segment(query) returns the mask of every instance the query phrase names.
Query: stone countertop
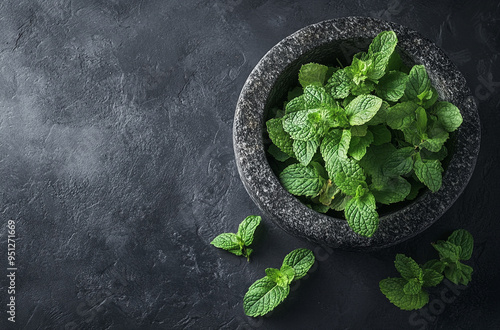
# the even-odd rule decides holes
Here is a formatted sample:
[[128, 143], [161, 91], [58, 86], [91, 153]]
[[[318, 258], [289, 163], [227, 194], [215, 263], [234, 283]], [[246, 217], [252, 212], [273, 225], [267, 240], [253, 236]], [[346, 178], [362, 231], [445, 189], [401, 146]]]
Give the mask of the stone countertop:
[[[5, 307], [0, 315], [0, 329], [402, 329], [494, 329], [500, 321], [499, 239], [500, 155], [498, 151], [500, 107], [500, 8], [495, 1], [410, 1], [244, 1], [240, 0], [192, 1], [95, 1], [4, 0], [0, 5], [0, 192], [1, 222], [0, 301], [4, 307], [14, 295], [16, 305], [15, 323], [9, 322]], [[437, 223], [413, 239], [381, 251], [370, 253], [334, 251], [288, 235], [264, 217], [251, 262], [209, 246], [211, 239], [221, 232], [234, 231], [246, 215], [261, 213], [248, 196], [237, 173], [232, 146], [232, 122], [239, 93], [251, 69], [270, 48], [286, 36], [307, 25], [327, 19], [354, 15], [377, 17], [408, 26], [439, 45], [463, 73], [478, 103], [482, 127], [481, 149], [475, 173], [461, 197]], [[465, 288], [443, 284], [430, 290], [430, 305], [417, 312], [399, 311], [378, 291], [379, 279], [398, 275], [392, 264], [396, 253], [404, 253], [420, 262], [436, 257], [430, 242], [445, 238], [456, 228], [465, 228], [475, 236], [475, 252], [468, 264], [474, 268], [473, 281]], [[242, 299], [250, 284], [264, 275], [264, 268], [279, 266], [286, 253], [301, 246], [313, 250], [318, 260], [307, 279], [294, 286], [287, 300], [269, 316], [253, 319], [243, 314]], [[7, 277], [8, 219], [15, 222], [15, 295], [8, 293], [10, 282]]]

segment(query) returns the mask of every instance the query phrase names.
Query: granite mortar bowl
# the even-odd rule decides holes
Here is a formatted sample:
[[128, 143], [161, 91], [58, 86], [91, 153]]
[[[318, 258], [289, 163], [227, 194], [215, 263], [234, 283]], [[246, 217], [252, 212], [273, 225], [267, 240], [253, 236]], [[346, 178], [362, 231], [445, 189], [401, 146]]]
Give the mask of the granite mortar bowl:
[[[445, 213], [462, 192], [471, 177], [479, 151], [480, 139], [480, 125], [476, 104], [463, 76], [445, 54], [433, 43], [406, 27], [393, 23], [365, 17], [348, 17], [329, 20], [308, 26], [283, 39], [262, 58], [250, 74], [240, 94], [235, 113], [233, 132], [233, 141], [238, 171], [246, 189], [253, 200], [266, 215], [287, 232], [314, 242], [336, 248], [350, 250], [374, 250], [390, 246], [410, 238], [426, 229]], [[345, 219], [337, 218], [319, 213], [307, 207], [283, 188], [270, 166], [266, 155], [265, 124], [270, 107], [281, 105], [289, 89], [297, 83], [298, 72], [301, 65], [309, 62], [336, 65], [336, 58], [348, 65], [353, 54], [366, 49], [373, 38], [383, 30], [394, 30], [398, 37], [398, 50], [406, 65], [424, 64], [431, 80], [439, 95], [439, 99], [453, 103], [460, 109], [464, 121], [460, 127], [451, 137], [448, 145], [451, 150], [445, 165], [442, 188], [434, 194], [427, 190], [412, 202], [394, 204], [392, 208], [381, 211], [379, 228], [373, 236], [368, 238], [355, 234], [349, 227]]]

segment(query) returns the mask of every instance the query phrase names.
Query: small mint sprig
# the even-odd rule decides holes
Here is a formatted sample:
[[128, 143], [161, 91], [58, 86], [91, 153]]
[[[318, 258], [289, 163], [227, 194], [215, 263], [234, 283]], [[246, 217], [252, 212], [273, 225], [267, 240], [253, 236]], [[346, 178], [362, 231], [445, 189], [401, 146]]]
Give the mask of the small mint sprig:
[[271, 311], [283, 301], [288, 296], [290, 289], [290, 284], [294, 281], [304, 277], [315, 262], [315, 258], [313, 252], [303, 248], [294, 250], [286, 256], [280, 269], [271, 268], [265, 269], [266, 276], [253, 283], [249, 288], [243, 299], [243, 306], [246, 315], [254, 317], [265, 315]]
[[428, 303], [429, 299], [428, 293], [422, 287], [429, 287], [438, 285], [445, 277], [455, 284], [461, 284], [466, 285], [470, 282], [473, 268], [460, 262], [460, 260], [470, 260], [473, 250], [473, 237], [469, 232], [463, 229], [459, 229], [454, 231], [446, 241], [439, 241], [431, 245], [439, 252], [440, 259], [433, 259], [420, 266], [413, 259], [402, 254], [396, 255], [395, 266], [402, 278], [389, 278], [381, 280], [379, 284], [380, 290], [389, 300], [392, 303], [403, 310], [414, 310], [419, 309]]
[[223, 233], [219, 235], [212, 240], [211, 244], [218, 248], [220, 248], [232, 253], [238, 256], [242, 256], [246, 257], [248, 261], [250, 256], [253, 251], [249, 246], [253, 243], [254, 235], [256, 229], [261, 221], [261, 216], [250, 215], [243, 220], [240, 224], [237, 233]]

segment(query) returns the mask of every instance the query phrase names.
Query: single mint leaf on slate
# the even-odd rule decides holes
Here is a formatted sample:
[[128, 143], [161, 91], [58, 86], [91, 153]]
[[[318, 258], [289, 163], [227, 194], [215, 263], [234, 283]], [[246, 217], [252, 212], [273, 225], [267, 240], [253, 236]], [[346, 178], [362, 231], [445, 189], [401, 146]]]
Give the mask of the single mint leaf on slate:
[[325, 180], [320, 174], [316, 168], [312, 166], [304, 166], [301, 164], [292, 164], [285, 168], [280, 175], [280, 180], [285, 189], [293, 195], [314, 197], [318, 195], [325, 182]]
[[287, 265], [293, 268], [295, 276], [294, 279], [299, 279], [305, 276], [309, 270], [313, 265], [315, 261], [315, 258], [313, 253], [310, 249], [301, 248], [292, 251], [286, 255], [283, 262], [283, 266]]
[[376, 94], [381, 98], [387, 101], [396, 102], [404, 95], [405, 87], [409, 76], [402, 72], [396, 71], [391, 71], [381, 78], [378, 83], [376, 87]]
[[389, 278], [380, 281], [379, 286], [381, 291], [389, 300], [392, 303], [398, 307], [403, 310], [416, 310], [421, 308], [428, 303], [429, 299], [427, 292], [422, 290], [417, 294], [411, 295], [405, 294], [404, 289], [405, 284], [406, 286], [407, 280], [400, 278]]
[[306, 141], [297, 140], [293, 141], [293, 150], [297, 160], [303, 165], [306, 166], [310, 163], [319, 145], [319, 140], [320, 139], [316, 138], [312, 140]]
[[388, 157], [383, 166], [382, 169], [384, 176], [391, 177], [403, 175], [410, 173], [413, 168], [414, 161], [413, 160], [413, 156], [415, 152], [415, 149], [411, 147], [404, 147], [396, 150]]
[[234, 254], [238, 256], [242, 255], [243, 251], [243, 246], [244, 244], [240, 237], [233, 233], [222, 233], [213, 239], [210, 244], [214, 245], [215, 247], [223, 249]]
[[444, 273], [447, 279], [448, 279], [455, 284], [459, 284], [466, 285], [471, 281], [471, 276], [473, 271], [472, 267], [459, 262], [449, 265], [445, 268]]
[[237, 234], [240, 237], [246, 247], [252, 244], [254, 237], [254, 233], [261, 221], [261, 216], [252, 215], [247, 217], [240, 223]]
[[360, 95], [355, 98], [346, 106], [345, 111], [349, 120], [349, 123], [354, 126], [357, 125], [362, 125], [372, 119], [380, 108], [383, 100], [373, 95]]
[[287, 114], [299, 111], [306, 110], [305, 102], [304, 100], [304, 96], [302, 95], [295, 98], [294, 98], [287, 103], [285, 107], [285, 113]]
[[405, 179], [400, 176], [393, 177], [377, 176], [373, 176], [372, 179], [372, 183], [370, 186], [370, 190], [373, 194], [377, 202], [384, 204], [390, 204], [399, 202], [404, 200], [409, 194], [411, 190], [411, 184]]
[[323, 86], [326, 76], [328, 70], [327, 66], [315, 63], [303, 64], [299, 72], [299, 83], [304, 87], [311, 85]]
[[415, 112], [418, 107], [416, 103], [410, 101], [408, 102], [404, 102], [398, 103], [388, 109], [386, 117], [387, 125], [393, 129], [397, 129], [400, 130], [409, 127], [411, 123], [415, 121]]
[[319, 131], [319, 127], [321, 123], [321, 118], [318, 109], [313, 109], [311, 110], [307, 110], [294, 112], [287, 114], [283, 117], [283, 129], [295, 140], [301, 140], [305, 141], [313, 139], [317, 137]]
[[391, 132], [389, 130], [385, 125], [374, 125], [376, 126], [371, 126], [370, 125], [369, 130], [373, 135], [373, 140], [372, 144], [378, 146], [390, 142], [392, 138]]
[[282, 123], [282, 118], [274, 118], [276, 119], [271, 119], [266, 122], [267, 130], [270, 138], [274, 145], [275, 145], [283, 152], [290, 156], [294, 157], [293, 150], [293, 141], [289, 134], [284, 131]]
[[405, 90], [405, 96], [407, 100], [416, 102], [417, 104], [422, 105], [422, 100], [426, 100], [425, 99], [429, 92], [431, 93], [431, 82], [429, 78], [426, 70], [423, 65], [416, 65], [412, 67], [408, 76], [408, 79]]
[[434, 259], [431, 260], [427, 261], [422, 267], [423, 270], [430, 269], [436, 271], [436, 272], [442, 274], [446, 266], [445, 263], [440, 260]]
[[283, 162], [290, 158], [290, 156], [279, 149], [275, 144], [271, 144], [268, 148], [267, 152], [277, 160], [281, 162]]
[[[350, 143], [349, 147], [348, 154], [356, 160], [358, 161], [362, 159], [365, 154], [368, 147], [373, 141], [374, 139], [373, 134], [369, 131], [363, 136], [353, 136]], [[356, 125], [352, 128], [357, 127]]]
[[420, 136], [424, 136], [425, 133], [427, 129], [427, 115], [425, 109], [421, 107], [420, 107], [416, 109], [416, 124], [417, 130]]
[[419, 153], [417, 153], [416, 158], [414, 165], [414, 170], [416, 175], [420, 181], [424, 184], [433, 192], [435, 192], [439, 190], [442, 184], [442, 175], [443, 169], [440, 162], [437, 160], [422, 160]]
[[439, 284], [443, 279], [443, 275], [439, 272], [433, 269], [424, 269], [423, 272], [423, 284], [421, 284], [425, 287], [433, 287]]
[[327, 84], [325, 86], [326, 90], [331, 94], [333, 98], [338, 99], [343, 99], [349, 96], [350, 90], [350, 81], [344, 69], [340, 69], [332, 74], [332, 75], [328, 80]]
[[243, 299], [243, 306], [246, 315], [254, 317], [265, 315], [281, 303], [289, 294], [289, 286], [284, 287], [280, 286], [267, 276], [258, 280], [250, 286]]
[[408, 281], [404, 286], [403, 289], [404, 293], [408, 295], [412, 295], [420, 293], [422, 290], [422, 285], [419, 281], [418, 279], [414, 278], [409, 280]]
[[432, 109], [432, 113], [434, 113], [437, 117], [439, 122], [443, 127], [443, 128], [449, 132], [453, 132], [462, 124], [463, 120], [459, 109], [454, 105], [448, 102], [437, 102]]
[[463, 229], [459, 229], [454, 231], [449, 237], [447, 241], [457, 246], [461, 246], [461, 250], [459, 256], [460, 260], [469, 260], [472, 256], [474, 241], [472, 235], [467, 231]]
[[354, 197], [348, 201], [345, 207], [345, 215], [348, 223], [352, 230], [362, 236], [371, 237], [378, 227], [379, 219], [376, 209], [375, 197], [369, 192], [367, 192], [363, 195]]
[[438, 241], [437, 243], [433, 243], [432, 245], [438, 252], [441, 260], [450, 263], [454, 263], [458, 261], [459, 261], [461, 252], [461, 247], [447, 241]]
[[415, 278], [420, 279], [422, 276], [422, 270], [418, 264], [410, 257], [408, 257], [403, 254], [397, 254], [395, 260], [395, 266], [398, 271], [404, 279], [409, 280]]

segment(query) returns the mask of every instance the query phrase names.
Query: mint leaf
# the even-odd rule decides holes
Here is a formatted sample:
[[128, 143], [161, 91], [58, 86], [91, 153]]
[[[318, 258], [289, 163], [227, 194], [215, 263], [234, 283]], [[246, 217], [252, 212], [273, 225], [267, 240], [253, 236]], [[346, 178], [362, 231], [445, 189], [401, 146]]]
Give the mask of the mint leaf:
[[403, 96], [408, 78], [408, 75], [402, 72], [396, 71], [391, 71], [381, 78], [378, 83], [376, 87], [376, 94], [381, 98], [387, 101], [396, 102]]
[[299, 279], [305, 276], [309, 270], [313, 265], [315, 261], [314, 255], [312, 251], [304, 248], [294, 250], [286, 255], [283, 262], [283, 266], [289, 266], [293, 268], [295, 276], [294, 279]]
[[414, 169], [415, 173], [419, 180], [423, 183], [433, 192], [435, 192], [439, 190], [442, 184], [442, 175], [443, 169], [440, 162], [437, 160], [422, 160], [418, 152], [414, 165]]
[[282, 265], [280, 269], [280, 271], [287, 279], [287, 284], [289, 284], [294, 280], [296, 279], [295, 272], [294, 268], [288, 265]]
[[307, 109], [305, 103], [304, 96], [302, 95], [292, 99], [286, 104], [285, 109], [285, 113], [288, 114], [299, 111], [305, 110]]
[[424, 141], [420, 144], [420, 147], [424, 148], [432, 152], [437, 152], [441, 150], [444, 144], [449, 137], [449, 133], [441, 127], [439, 123], [433, 120], [430, 120], [429, 128], [427, 132], [427, 136]]
[[321, 123], [321, 118], [318, 109], [313, 109], [311, 110], [307, 110], [294, 112], [287, 114], [283, 117], [283, 129], [295, 140], [300, 140], [307, 141], [316, 138], [318, 134]]
[[432, 86], [431, 85], [430, 91], [425, 94], [425, 98], [422, 100], [421, 104], [425, 109], [429, 109], [432, 105], [434, 105], [438, 98], [438, 93], [436, 89]]
[[439, 284], [443, 279], [443, 275], [439, 272], [433, 269], [424, 269], [423, 272], [423, 284], [421, 284], [425, 287], [433, 287]]
[[414, 278], [409, 280], [408, 281], [405, 285], [404, 284], [403, 290], [406, 295], [412, 295], [420, 293], [422, 290], [422, 285], [418, 279]]
[[444, 272], [447, 279], [456, 284], [467, 285], [471, 280], [471, 276], [473, 272], [472, 267], [459, 262], [455, 262], [457, 263], [449, 265], [445, 268]]
[[[367, 147], [372, 143], [374, 139], [373, 134], [369, 131], [368, 131], [365, 136], [356, 136], [352, 137], [349, 147], [348, 154], [356, 160], [361, 160], [366, 153]], [[354, 126], [353, 128], [356, 127], [360, 127], [358, 126]]]
[[471, 258], [473, 250], [473, 245], [474, 243], [472, 235], [467, 231], [463, 229], [459, 229], [454, 231], [449, 237], [447, 241], [455, 245], [460, 247], [461, 249], [459, 256], [459, 260], [468, 260]]
[[391, 107], [387, 110], [387, 125], [393, 129], [398, 129], [400, 130], [409, 127], [411, 123], [415, 121], [415, 112], [419, 106], [413, 102], [403, 102], [395, 105]]
[[411, 186], [410, 193], [406, 196], [406, 200], [413, 200], [417, 197], [420, 190], [421, 189], [424, 187], [425, 187], [421, 182], [413, 181], [411, 182]]
[[315, 63], [303, 64], [299, 72], [299, 83], [304, 87], [311, 85], [323, 86], [326, 76], [328, 70], [327, 66]]
[[404, 289], [407, 281], [401, 278], [389, 278], [380, 281], [379, 286], [381, 291], [389, 300], [392, 303], [398, 307], [403, 310], [416, 310], [421, 308], [428, 303], [429, 299], [427, 292], [422, 290], [416, 294], [405, 294]]
[[240, 223], [240, 224], [236, 235], [240, 237], [246, 247], [252, 244], [254, 237], [254, 233], [261, 221], [261, 216], [251, 215], [247, 217]]
[[304, 166], [301, 164], [292, 164], [285, 168], [279, 177], [282, 184], [286, 190], [292, 194], [300, 196], [309, 196], [313, 197], [318, 195], [325, 182], [325, 180], [320, 174], [316, 168], [312, 166]]
[[[330, 178], [334, 178], [336, 173], [343, 170], [343, 164], [340, 162], [346, 159], [351, 139], [351, 134], [349, 130], [340, 130], [336, 129], [329, 132], [324, 138], [321, 144], [320, 148], [320, 152], [325, 162], [325, 167], [328, 173]], [[344, 165], [350, 167], [350, 164], [346, 164]], [[345, 162], [349, 163], [349, 159]]]
[[336, 211], [344, 211], [347, 203], [352, 197], [353, 196], [347, 196], [344, 194], [340, 193], [334, 197], [330, 205], [330, 208]]
[[367, 150], [365, 156], [361, 159], [359, 163], [367, 175], [374, 177], [377, 176], [383, 176], [382, 169], [383, 165], [387, 159], [396, 149], [391, 143], [387, 143], [379, 146], [371, 145]]
[[293, 150], [293, 141], [289, 134], [284, 131], [282, 123], [282, 118], [274, 118], [276, 119], [271, 119], [266, 122], [267, 130], [270, 138], [274, 145], [276, 145], [281, 151], [290, 156], [294, 157]]
[[369, 192], [367, 192], [363, 195], [354, 197], [347, 202], [345, 209], [345, 215], [348, 223], [352, 230], [362, 236], [371, 237], [378, 227], [379, 221], [378, 213], [375, 211], [376, 205], [374, 196]]
[[[340, 192], [340, 190], [330, 179], [328, 180], [327, 180], [322, 189], [319, 196], [319, 202], [324, 205], [327, 206], [331, 205], [332, 200], [336, 194]], [[326, 212], [330, 208], [328, 208], [324, 211]]]
[[421, 107], [420, 107], [416, 109], [416, 124], [417, 132], [418, 132], [420, 136], [424, 136], [425, 133], [427, 129], [427, 115], [425, 109]]
[[449, 132], [453, 132], [462, 124], [463, 120], [459, 109], [454, 105], [448, 102], [437, 102], [432, 109], [432, 111], [437, 117], [439, 122], [443, 127], [443, 128]]
[[412, 258], [408, 257], [403, 254], [397, 254], [395, 260], [395, 266], [398, 271], [404, 279], [409, 280], [414, 278], [419, 279], [422, 277], [422, 270], [420, 267]]
[[345, 70], [341, 69], [333, 73], [333, 75], [329, 79], [325, 87], [327, 91], [331, 94], [333, 98], [338, 99], [343, 99], [349, 96], [350, 90], [350, 80]]
[[368, 121], [367, 125], [373, 126], [375, 125], [384, 124], [384, 128], [386, 125], [388, 110], [390, 108], [390, 104], [386, 101], [383, 100], [380, 108], [373, 118]]
[[459, 261], [461, 252], [461, 247], [447, 241], [439, 241], [436, 243], [432, 244], [432, 245], [438, 252], [441, 260], [448, 263], [454, 263], [458, 261]]
[[408, 79], [405, 90], [405, 96], [409, 101], [413, 101], [420, 105], [422, 105], [423, 100], [425, 100], [432, 95], [429, 96], [429, 93], [432, 93], [431, 88], [431, 82], [429, 78], [426, 70], [423, 65], [416, 65], [412, 67], [408, 76]]
[[350, 130], [351, 132], [352, 137], [362, 137], [366, 135], [368, 131], [368, 126], [366, 125], [363, 125], [359, 126], [352, 126]]
[[370, 126], [369, 129], [370, 131], [373, 135], [373, 143], [371, 144], [378, 146], [390, 142], [392, 138], [391, 132], [389, 130], [385, 125], [377, 125], [375, 126]]
[[405, 179], [400, 176], [393, 177], [377, 176], [373, 176], [372, 179], [372, 183], [370, 186], [370, 190], [373, 194], [377, 202], [384, 204], [390, 204], [399, 202], [404, 200], [409, 194], [411, 190], [411, 184]]
[[288, 295], [290, 290], [289, 286], [284, 287], [279, 285], [267, 276], [258, 280], [253, 284], [249, 288], [243, 299], [243, 305], [245, 314], [253, 317], [265, 315], [281, 303]]
[[415, 149], [411, 147], [406, 147], [395, 150], [387, 159], [382, 168], [384, 176], [392, 177], [397, 176], [404, 175], [410, 173], [413, 168], [414, 161], [413, 160], [413, 156], [415, 153]]
[[360, 95], [355, 98], [346, 106], [345, 111], [350, 124], [354, 126], [357, 125], [361, 125], [367, 122], [374, 117], [377, 112], [380, 108], [382, 104], [382, 100], [374, 95]]
[[303, 88], [299, 86], [297, 86], [295, 87], [287, 93], [287, 100], [290, 101], [302, 95], [303, 93]]
[[307, 141], [295, 140], [293, 143], [293, 150], [297, 160], [303, 165], [306, 166], [310, 163], [319, 145], [319, 139], [317, 138], [312, 140]]
[[243, 243], [240, 237], [233, 233], [222, 233], [213, 239], [210, 244], [214, 245], [215, 247], [223, 249], [234, 254], [238, 256], [242, 255], [243, 252], [242, 247]]
[[271, 144], [268, 148], [267, 152], [277, 160], [281, 162], [283, 162], [290, 158], [290, 156], [279, 149], [275, 144]]
[[422, 267], [424, 270], [424, 271], [428, 269], [436, 271], [436, 272], [442, 274], [446, 266], [445, 263], [440, 260], [434, 259], [432, 259], [425, 263]]
[[284, 270], [285, 271], [272, 268], [268, 268], [265, 270], [266, 276], [277, 284], [277, 285], [285, 288], [289, 286], [293, 279], [294, 273], [293, 268], [289, 267]]
[[394, 31], [383, 31], [376, 36], [370, 45], [368, 51], [368, 56], [371, 61], [371, 65], [367, 68], [367, 74], [368, 78], [375, 81], [383, 77], [390, 58], [396, 46], [397, 42], [397, 37]]
[[339, 158], [335, 165], [337, 166], [334, 170], [334, 177], [333, 177], [335, 185], [343, 192], [348, 195], [354, 195], [359, 185], [366, 186], [366, 178], [364, 172], [359, 163], [351, 159], [347, 158]]

